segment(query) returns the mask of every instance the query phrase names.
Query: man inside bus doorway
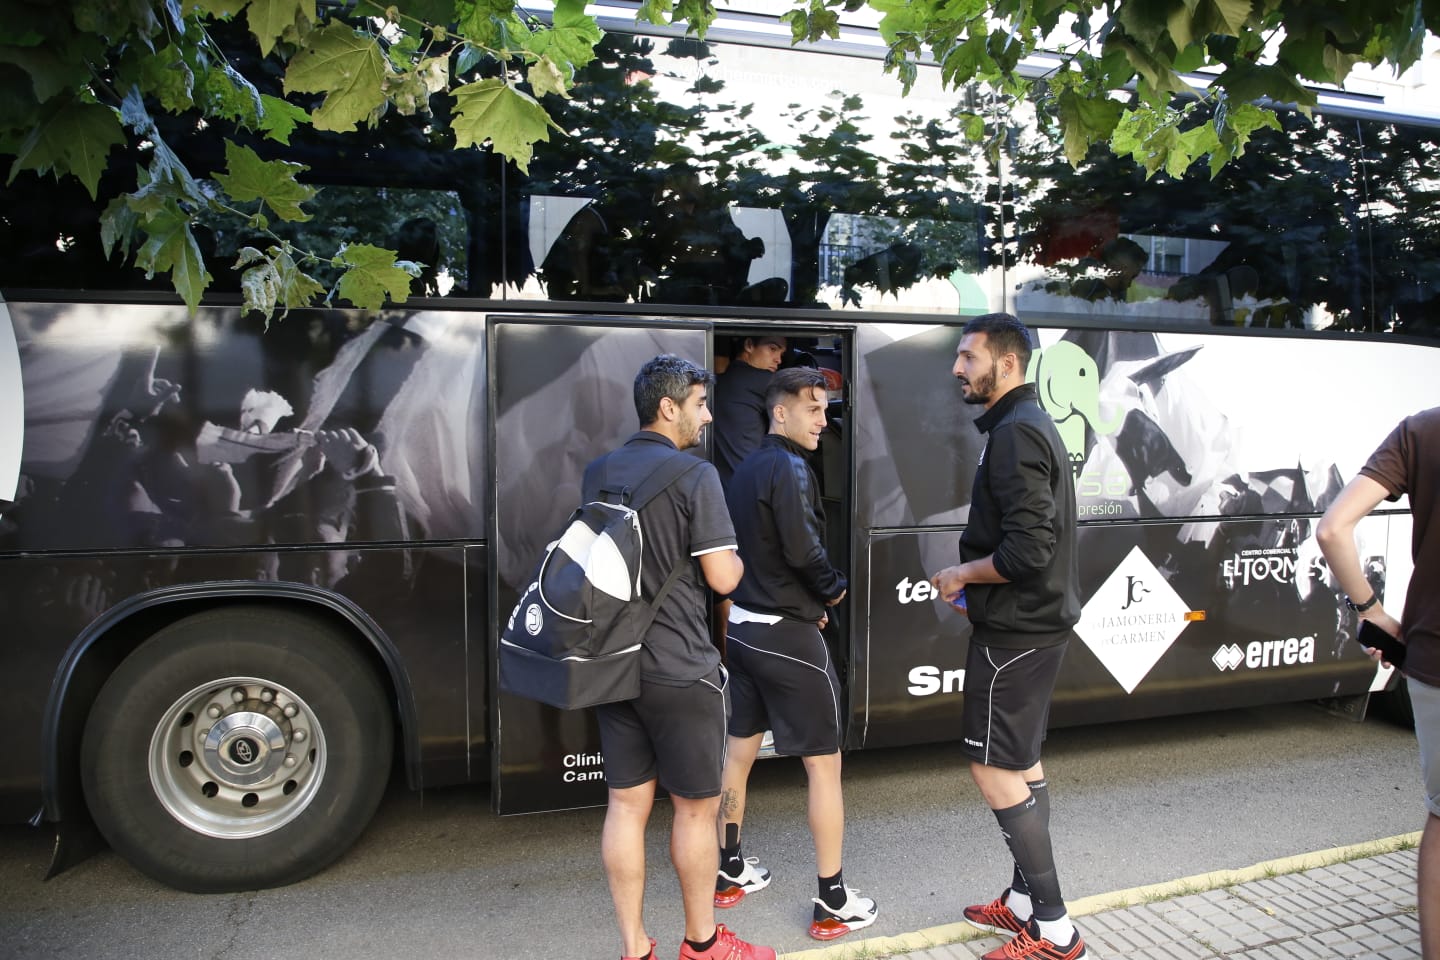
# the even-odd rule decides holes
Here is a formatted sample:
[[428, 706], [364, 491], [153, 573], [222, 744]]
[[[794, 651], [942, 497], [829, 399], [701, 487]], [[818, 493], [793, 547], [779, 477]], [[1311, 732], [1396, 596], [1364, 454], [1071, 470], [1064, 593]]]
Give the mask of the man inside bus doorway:
[[715, 461], [722, 485], [728, 489], [730, 479], [744, 458], [757, 448], [769, 429], [769, 412], [766, 407], [765, 395], [771, 376], [779, 369], [787, 348], [786, 337], [773, 335], [762, 335], [736, 338], [728, 365], [715, 381], [714, 435]]
[[830, 563], [824, 541], [825, 520], [817, 480], [807, 461], [826, 426], [826, 379], [819, 369], [796, 366], [774, 373], [766, 390], [769, 432], [735, 472], [726, 494], [746, 572], [730, 599], [726, 649], [731, 672], [732, 708], [718, 824], [721, 859], [715, 894], [716, 906], [729, 907], [770, 883], [770, 872], [742, 855], [740, 833], [744, 817], [747, 780], [767, 730], [772, 730], [777, 753], [802, 757], [808, 781], [808, 819], [815, 849], [819, 895], [815, 897], [810, 937], [827, 941], [874, 923], [877, 904], [844, 884], [841, 870], [844, 821], [841, 770], [842, 711], [839, 679], [821, 628], [847, 591], [847, 577]]
[[1055, 681], [1080, 612], [1075, 497], [1069, 457], [1051, 418], [1040, 405], [1034, 385], [1025, 383], [1032, 344], [1026, 327], [1010, 314], [995, 313], [973, 318], [964, 328], [952, 369], [966, 403], [985, 406], [975, 424], [988, 438], [974, 477], [968, 522], [958, 544], [962, 562], [935, 573], [930, 580], [944, 600], [967, 612], [973, 626], [965, 668], [962, 742], [976, 783], [997, 820], [1015, 861], [1011, 886], [992, 902], [963, 908], [965, 919], [982, 930], [1015, 933], [1014, 939], [982, 960], [1079, 960], [1087, 955], [1084, 942], [1068, 917], [1053, 856], [1049, 826], [1050, 800], [1040, 757]]
[[[1316, 539], [1351, 611], [1404, 643], [1404, 672], [1415, 721], [1427, 815], [1419, 849], [1417, 885], [1422, 957], [1426, 960], [1440, 960], [1440, 592], [1433, 588], [1440, 579], [1440, 410], [1439, 406], [1402, 419], [1325, 512], [1317, 528]], [[1413, 517], [1412, 542], [1413, 574], [1400, 621], [1387, 612], [1363, 571], [1355, 539], [1356, 525], [1383, 500], [1394, 500], [1408, 494]], [[1379, 649], [1367, 648], [1373, 659], [1383, 660]]]
[[[646, 558], [641, 573], [643, 595], [655, 597], [671, 570], [683, 565], [643, 641], [640, 695], [635, 699], [595, 707], [609, 797], [602, 835], [602, 858], [622, 940], [623, 958], [653, 958], [655, 942], [644, 928], [645, 832], [658, 784], [671, 796], [673, 811], [670, 852], [681, 890], [686, 926], [679, 960], [775, 960], [775, 950], [751, 945], [715, 922], [712, 884], [718, 865], [713, 828], [719, 805], [729, 702], [724, 670], [708, 634], [706, 586], [721, 593], [734, 589], [744, 572], [716, 471], [706, 463], [656, 496], [639, 513]], [[582, 500], [601, 499], [601, 482], [609, 489], [637, 486], [670, 456], [699, 444], [703, 428], [712, 420], [706, 403], [711, 373], [678, 356], [662, 355], [644, 364], [635, 380], [634, 397], [641, 430], [605, 458], [603, 471], [593, 464], [584, 473]]]

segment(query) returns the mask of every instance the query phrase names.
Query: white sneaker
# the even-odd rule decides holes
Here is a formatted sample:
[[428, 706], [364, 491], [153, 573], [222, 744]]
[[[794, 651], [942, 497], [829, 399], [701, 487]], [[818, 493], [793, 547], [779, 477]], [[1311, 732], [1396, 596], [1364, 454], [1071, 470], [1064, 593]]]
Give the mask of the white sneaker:
[[846, 887], [847, 900], [839, 909], [832, 909], [819, 898], [812, 898], [815, 905], [812, 924], [809, 929], [809, 936], [818, 940], [831, 940], [871, 925], [878, 917], [878, 906], [874, 900], [860, 895], [856, 889]]
[[723, 867], [718, 871], [714, 903], [716, 907], [727, 908], [738, 904], [746, 894], [755, 892], [767, 887], [771, 880], [771, 874], [769, 870], [759, 865], [757, 857], [747, 857], [738, 876], [728, 875]]

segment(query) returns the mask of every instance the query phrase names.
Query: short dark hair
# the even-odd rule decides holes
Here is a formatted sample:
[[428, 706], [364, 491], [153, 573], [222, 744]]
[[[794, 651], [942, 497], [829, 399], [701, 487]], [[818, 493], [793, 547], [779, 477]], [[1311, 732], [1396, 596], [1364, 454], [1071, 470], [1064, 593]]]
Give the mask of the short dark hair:
[[827, 388], [827, 383], [822, 371], [813, 367], [788, 367], [780, 370], [773, 374], [766, 389], [765, 400], [767, 413], [773, 410], [774, 406], [781, 403], [788, 397], [799, 397], [810, 388], [818, 387], [823, 390]]
[[671, 353], [657, 356], [644, 364], [634, 380], [634, 402], [640, 425], [644, 427], [656, 422], [659, 416], [660, 401], [665, 397], [670, 397], [678, 406], [686, 401], [693, 386], [698, 385], [709, 387], [713, 382], [713, 376], [708, 370]]
[[1014, 353], [1017, 357], [1021, 372], [1027, 372], [1032, 349], [1029, 332], [1025, 325], [1010, 313], [996, 312], [975, 317], [968, 321], [963, 329], [962, 334], [982, 333], [986, 335], [986, 344], [993, 357], [997, 359], [1007, 353]]
[[745, 344], [747, 340], [751, 341], [756, 348], [768, 341], [774, 342], [783, 348], [786, 346], [786, 339], [783, 335], [771, 333], [751, 333], [749, 334], [735, 335], [730, 339], [728, 355], [731, 359], [737, 358], [745, 349]]

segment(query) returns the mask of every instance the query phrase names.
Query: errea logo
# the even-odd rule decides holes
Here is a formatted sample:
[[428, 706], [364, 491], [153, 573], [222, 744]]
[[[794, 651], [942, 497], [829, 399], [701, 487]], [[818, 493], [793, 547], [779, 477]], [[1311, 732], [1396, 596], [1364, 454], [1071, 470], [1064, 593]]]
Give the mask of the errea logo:
[[1242, 665], [1248, 669], [1261, 669], [1315, 663], [1315, 638], [1311, 636], [1278, 640], [1252, 641], [1243, 649], [1237, 644], [1232, 643], [1218, 648], [1210, 659], [1221, 672], [1229, 670], [1238, 670]]
[[525, 617], [525, 629], [532, 635], [538, 635], [543, 625], [543, 616], [539, 603], [532, 603], [526, 608]]

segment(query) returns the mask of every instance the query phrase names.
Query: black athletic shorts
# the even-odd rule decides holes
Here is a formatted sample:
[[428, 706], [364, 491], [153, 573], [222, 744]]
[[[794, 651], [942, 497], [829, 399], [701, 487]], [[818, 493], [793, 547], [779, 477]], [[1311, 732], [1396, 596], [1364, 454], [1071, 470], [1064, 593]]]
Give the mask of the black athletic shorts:
[[772, 624], [753, 619], [736, 623], [737, 609], [732, 604], [732, 618], [727, 631], [727, 658], [731, 671], [732, 712], [728, 731], [733, 736], [744, 739], [772, 729], [776, 753], [793, 756], [823, 756], [839, 751], [841, 743], [841, 709], [840, 684], [826, 643], [816, 624], [780, 618]]
[[729, 693], [724, 667], [717, 667], [710, 675], [687, 686], [674, 686], [642, 680], [638, 698], [596, 707], [607, 787], [617, 789], [634, 787], [654, 779], [671, 795], [694, 800], [719, 796], [726, 749], [726, 725], [729, 709]]
[[1067, 643], [1042, 648], [1018, 649], [985, 646], [971, 641], [967, 655], [962, 714], [963, 751], [972, 761], [1007, 770], [1026, 770], [1040, 761], [1053, 691]]

